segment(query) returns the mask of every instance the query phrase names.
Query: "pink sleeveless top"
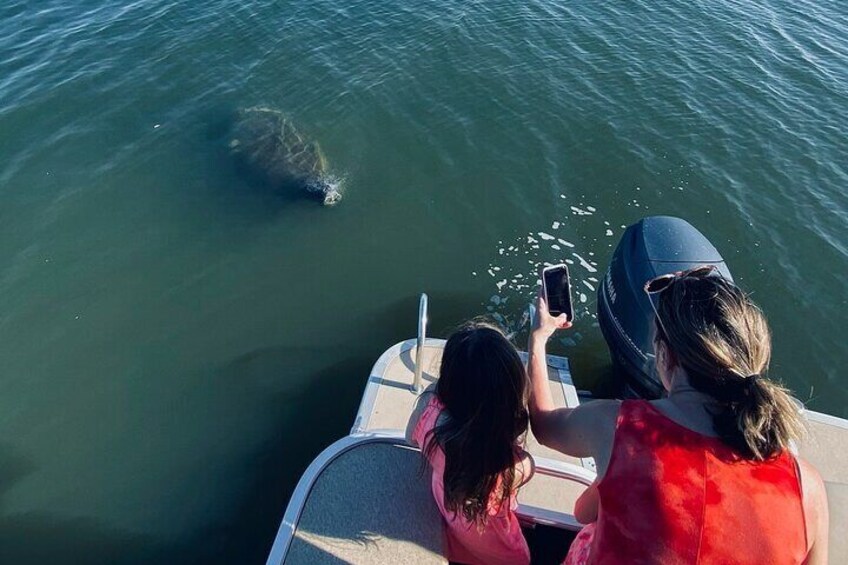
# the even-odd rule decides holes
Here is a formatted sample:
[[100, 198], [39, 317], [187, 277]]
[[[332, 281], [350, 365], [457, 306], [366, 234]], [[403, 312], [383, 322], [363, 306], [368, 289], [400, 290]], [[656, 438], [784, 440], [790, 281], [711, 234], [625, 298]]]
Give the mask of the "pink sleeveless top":
[[[432, 470], [431, 487], [437, 505], [444, 519], [445, 529], [445, 555], [449, 560], [471, 565], [481, 564], [494, 565], [514, 565], [528, 564], [530, 560], [529, 549], [521, 531], [515, 511], [517, 504], [514, 490], [508, 502], [499, 509], [495, 503], [490, 504], [489, 515], [485, 528], [481, 530], [474, 524], [469, 522], [460, 514], [445, 509], [443, 478], [445, 466], [445, 455], [440, 447], [436, 447], [430, 454], [428, 461]], [[443, 407], [435, 395], [429, 402], [416, 425], [412, 436], [416, 443], [426, 452], [425, 441], [431, 441], [433, 436], [427, 436], [435, 426]]]

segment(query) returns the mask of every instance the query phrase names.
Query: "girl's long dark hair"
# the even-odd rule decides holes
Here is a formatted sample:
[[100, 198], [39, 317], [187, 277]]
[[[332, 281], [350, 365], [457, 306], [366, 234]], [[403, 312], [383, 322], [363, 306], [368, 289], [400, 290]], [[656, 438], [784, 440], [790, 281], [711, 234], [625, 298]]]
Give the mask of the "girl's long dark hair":
[[435, 393], [444, 406], [446, 414], [437, 424], [425, 442], [427, 456], [439, 446], [445, 454], [444, 488], [446, 508], [481, 526], [486, 523], [490, 501], [500, 508], [509, 498], [516, 481], [517, 448], [528, 428], [527, 398], [529, 393], [529, 385], [523, 364], [515, 348], [496, 326], [480, 321], [471, 321], [450, 336], [445, 347]]

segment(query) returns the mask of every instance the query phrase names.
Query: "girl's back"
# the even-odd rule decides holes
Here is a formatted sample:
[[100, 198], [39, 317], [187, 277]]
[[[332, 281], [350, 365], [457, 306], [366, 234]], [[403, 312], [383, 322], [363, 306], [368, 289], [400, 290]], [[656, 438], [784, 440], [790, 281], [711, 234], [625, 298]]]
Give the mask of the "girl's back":
[[436, 396], [432, 395], [413, 431], [412, 437], [426, 455], [432, 471], [431, 478], [431, 486], [434, 498], [446, 522], [446, 556], [452, 561], [471, 564], [481, 563], [492, 564], [516, 564], [529, 563], [530, 557], [529, 549], [521, 531], [519, 523], [514, 511], [517, 505], [515, 489], [504, 504], [499, 505], [495, 496], [490, 497], [485, 527], [480, 528], [468, 520], [460, 513], [451, 511], [446, 508], [443, 478], [445, 470], [445, 454], [440, 447], [428, 450], [428, 442], [432, 441], [432, 432], [443, 412], [444, 408]]

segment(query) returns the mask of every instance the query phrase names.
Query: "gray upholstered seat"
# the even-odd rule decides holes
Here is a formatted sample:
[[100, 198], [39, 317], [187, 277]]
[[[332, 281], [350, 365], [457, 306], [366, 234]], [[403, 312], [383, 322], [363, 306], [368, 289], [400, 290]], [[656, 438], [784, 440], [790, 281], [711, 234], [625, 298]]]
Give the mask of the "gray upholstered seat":
[[390, 443], [367, 443], [356, 447], [340, 455], [321, 473], [310, 492], [286, 559], [286, 563], [303, 564], [379, 563], [404, 564], [440, 564], [448, 562], [441, 556], [442, 544], [441, 519], [430, 492], [427, 476], [419, 473], [421, 459], [418, 451]]

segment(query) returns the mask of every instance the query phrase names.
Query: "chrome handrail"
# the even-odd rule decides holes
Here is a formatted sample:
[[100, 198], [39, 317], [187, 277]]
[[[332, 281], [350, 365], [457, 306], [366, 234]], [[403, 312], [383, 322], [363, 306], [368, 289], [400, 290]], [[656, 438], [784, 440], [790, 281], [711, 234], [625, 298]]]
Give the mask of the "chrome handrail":
[[428, 319], [428, 297], [426, 293], [422, 293], [419, 301], [418, 330], [413, 384], [411, 389], [415, 394], [419, 394], [423, 391], [422, 378], [422, 373], [423, 349], [426, 339], [426, 327]]

